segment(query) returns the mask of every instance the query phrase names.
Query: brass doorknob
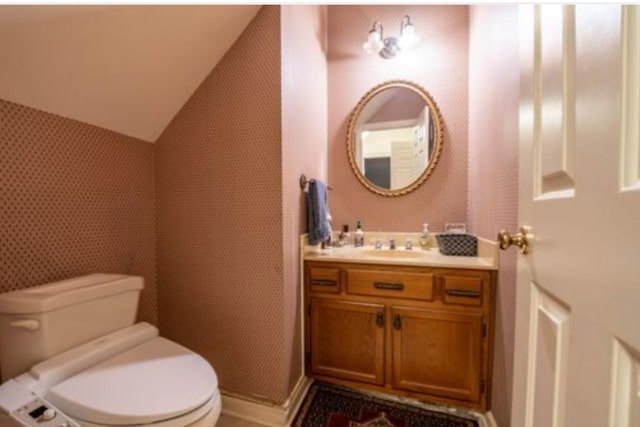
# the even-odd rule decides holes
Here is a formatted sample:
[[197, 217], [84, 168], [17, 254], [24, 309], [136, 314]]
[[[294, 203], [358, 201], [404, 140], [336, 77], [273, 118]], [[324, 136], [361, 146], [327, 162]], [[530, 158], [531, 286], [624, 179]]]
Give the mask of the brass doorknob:
[[527, 254], [529, 249], [530, 242], [533, 236], [530, 232], [530, 227], [526, 226], [522, 226], [517, 234], [512, 235], [506, 230], [501, 230], [498, 234], [498, 240], [500, 249], [505, 250], [512, 245], [516, 245], [520, 250], [521, 254]]

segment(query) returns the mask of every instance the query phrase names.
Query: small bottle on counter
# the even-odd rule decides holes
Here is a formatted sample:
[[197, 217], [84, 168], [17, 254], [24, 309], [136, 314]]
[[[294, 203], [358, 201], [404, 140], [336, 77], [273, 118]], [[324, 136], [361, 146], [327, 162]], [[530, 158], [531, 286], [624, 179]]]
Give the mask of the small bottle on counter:
[[426, 224], [423, 224], [423, 228], [420, 235], [419, 242], [420, 245], [423, 250], [426, 250], [428, 247], [429, 232], [428, 223], [424, 223]]
[[351, 240], [349, 230], [349, 226], [345, 224], [344, 226], [343, 224], [342, 230], [339, 236], [340, 246], [347, 246], [351, 244]]
[[363, 233], [360, 220], [357, 221], [355, 236], [354, 239], [354, 246], [356, 247], [360, 247], [364, 246], [364, 233]]

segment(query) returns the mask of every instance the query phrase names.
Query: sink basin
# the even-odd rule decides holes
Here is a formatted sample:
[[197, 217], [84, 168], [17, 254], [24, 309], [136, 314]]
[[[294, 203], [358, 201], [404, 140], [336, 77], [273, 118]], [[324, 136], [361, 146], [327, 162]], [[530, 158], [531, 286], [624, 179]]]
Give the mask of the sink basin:
[[371, 257], [386, 258], [423, 258], [427, 255], [424, 251], [397, 249], [397, 250], [382, 249], [378, 250], [372, 249], [366, 249], [361, 251], [363, 255]]

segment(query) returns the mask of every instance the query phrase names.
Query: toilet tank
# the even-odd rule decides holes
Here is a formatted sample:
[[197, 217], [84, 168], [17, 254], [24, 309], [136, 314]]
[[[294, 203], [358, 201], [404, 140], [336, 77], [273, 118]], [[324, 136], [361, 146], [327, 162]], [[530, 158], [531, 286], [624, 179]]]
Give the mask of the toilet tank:
[[144, 285], [143, 277], [108, 274], [92, 274], [80, 277], [16, 291], [0, 294], [0, 368], [3, 382], [27, 371], [37, 363], [78, 345], [135, 323], [139, 295]]

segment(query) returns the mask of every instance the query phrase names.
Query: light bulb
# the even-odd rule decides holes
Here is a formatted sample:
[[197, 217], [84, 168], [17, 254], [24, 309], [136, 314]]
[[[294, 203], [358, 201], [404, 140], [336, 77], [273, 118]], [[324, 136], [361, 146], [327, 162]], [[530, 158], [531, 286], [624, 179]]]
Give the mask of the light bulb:
[[409, 49], [418, 44], [419, 38], [416, 34], [414, 26], [410, 23], [409, 23], [402, 27], [401, 36], [399, 42], [401, 49]]
[[381, 39], [381, 36], [379, 32], [375, 30], [370, 30], [367, 40], [363, 44], [363, 50], [368, 53], [377, 53], [381, 50], [384, 45]]
[[368, 41], [372, 42], [378, 42], [381, 40], [381, 36], [379, 32], [376, 30], [370, 30], [368, 36]]

